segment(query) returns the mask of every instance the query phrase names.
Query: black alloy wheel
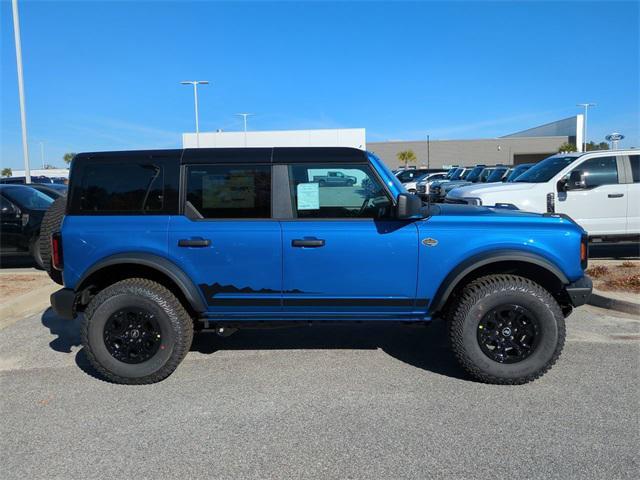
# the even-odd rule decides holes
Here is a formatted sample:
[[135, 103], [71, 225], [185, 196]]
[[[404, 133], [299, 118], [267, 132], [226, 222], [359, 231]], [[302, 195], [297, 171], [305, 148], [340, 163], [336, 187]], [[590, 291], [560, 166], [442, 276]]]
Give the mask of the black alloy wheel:
[[162, 338], [159, 324], [154, 315], [148, 311], [140, 308], [123, 308], [112, 314], [104, 325], [104, 340], [107, 351], [116, 359], [127, 364], [137, 364], [148, 360], [154, 356], [160, 347]]
[[492, 309], [483, 316], [478, 325], [477, 338], [482, 352], [495, 362], [510, 364], [522, 361], [535, 351], [539, 338], [539, 324], [534, 315], [527, 309], [521, 306], [513, 304], [505, 304]]

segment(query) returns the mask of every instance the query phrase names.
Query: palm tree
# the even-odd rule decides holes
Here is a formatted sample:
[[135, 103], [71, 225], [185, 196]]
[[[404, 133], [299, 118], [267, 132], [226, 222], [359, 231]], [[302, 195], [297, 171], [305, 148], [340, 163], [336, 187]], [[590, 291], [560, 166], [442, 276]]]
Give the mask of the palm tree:
[[10, 168], [3, 168], [2, 171], [0, 175], [3, 177], [11, 177], [12, 175], [12, 169]]
[[409, 162], [414, 162], [418, 159], [413, 151], [414, 150], [404, 150], [406, 151], [401, 151], [397, 153], [397, 157], [400, 162], [404, 162], [405, 169], [407, 167]]
[[63, 157], [63, 160], [66, 162], [64, 163], [70, 164], [76, 154], [74, 153], [65, 153]]

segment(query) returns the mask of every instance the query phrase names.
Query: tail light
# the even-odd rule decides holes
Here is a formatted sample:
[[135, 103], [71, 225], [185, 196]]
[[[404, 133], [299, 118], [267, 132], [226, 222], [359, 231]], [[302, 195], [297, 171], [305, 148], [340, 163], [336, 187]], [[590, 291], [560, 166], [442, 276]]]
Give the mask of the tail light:
[[63, 271], [63, 257], [62, 242], [62, 238], [59, 232], [57, 232], [52, 234], [51, 239], [51, 255], [52, 265], [56, 270]]
[[588, 235], [585, 233], [581, 236], [580, 252], [581, 268], [586, 269], [588, 265]]

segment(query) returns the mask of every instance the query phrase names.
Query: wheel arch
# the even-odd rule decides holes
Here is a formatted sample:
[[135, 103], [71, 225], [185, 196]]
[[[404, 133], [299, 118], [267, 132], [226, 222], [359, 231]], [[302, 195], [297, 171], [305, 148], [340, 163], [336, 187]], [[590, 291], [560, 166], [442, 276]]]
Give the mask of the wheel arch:
[[534, 281], [549, 291], [561, 305], [571, 305], [563, 288], [570, 282], [564, 272], [550, 261], [539, 255], [527, 252], [522, 252], [515, 250], [500, 250], [478, 254], [465, 260], [452, 269], [441, 283], [429, 308], [429, 313], [433, 315], [446, 310], [455, 293], [461, 289], [471, 281], [485, 275], [500, 273], [509, 273], [516, 274]]
[[158, 255], [143, 252], [139, 253], [116, 254], [105, 258], [95, 263], [85, 272], [77, 283], [75, 291], [81, 294], [92, 287], [99, 290], [108, 285], [127, 278], [141, 277], [156, 281], [166, 287], [175, 294], [191, 314], [200, 314], [208, 309], [197, 287], [183, 270], [171, 261]]

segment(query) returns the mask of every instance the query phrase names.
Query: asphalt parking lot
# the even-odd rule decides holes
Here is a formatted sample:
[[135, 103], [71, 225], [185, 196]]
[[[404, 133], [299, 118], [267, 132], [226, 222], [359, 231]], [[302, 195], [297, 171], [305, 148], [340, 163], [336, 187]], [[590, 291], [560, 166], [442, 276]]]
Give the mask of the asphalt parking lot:
[[640, 435], [640, 318], [585, 306], [568, 319], [569, 338], [559, 363], [541, 380], [518, 388], [477, 384], [463, 376], [448, 351], [441, 323], [426, 328], [367, 325], [243, 331], [225, 339], [200, 333], [185, 361], [172, 376], [160, 384], [138, 387], [112, 385], [95, 378], [80, 347], [76, 323], [59, 320], [51, 310], [19, 321], [0, 331], [0, 373], [2, 429], [0, 439], [3, 478], [326, 478], [637, 478]]

